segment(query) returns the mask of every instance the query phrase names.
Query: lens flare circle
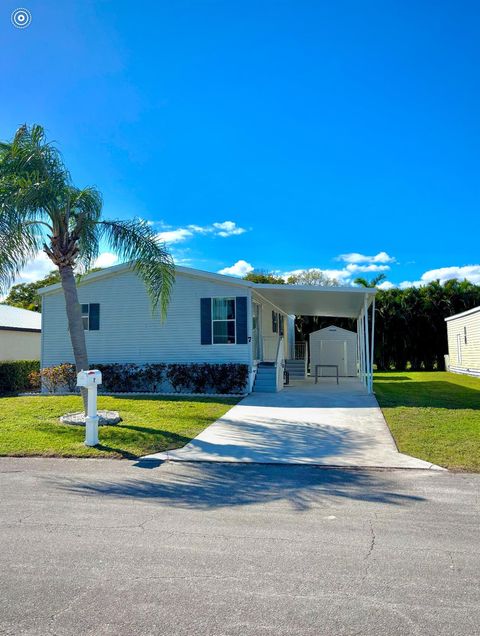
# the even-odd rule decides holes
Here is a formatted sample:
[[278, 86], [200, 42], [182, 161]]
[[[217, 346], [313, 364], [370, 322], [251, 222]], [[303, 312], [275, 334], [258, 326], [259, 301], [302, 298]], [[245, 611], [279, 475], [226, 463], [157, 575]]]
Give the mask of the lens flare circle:
[[29, 26], [32, 20], [31, 14], [29, 10], [24, 8], [17, 8], [12, 12], [11, 17], [12, 24], [17, 28], [25, 28]]

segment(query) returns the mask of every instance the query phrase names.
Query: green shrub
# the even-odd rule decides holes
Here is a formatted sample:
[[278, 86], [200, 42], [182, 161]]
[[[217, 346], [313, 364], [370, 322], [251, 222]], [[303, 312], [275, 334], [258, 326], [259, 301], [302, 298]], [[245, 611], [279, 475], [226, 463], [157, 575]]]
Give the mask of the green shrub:
[[29, 377], [32, 372], [39, 372], [40, 364], [38, 360], [26, 360], [22, 361], [10, 361], [0, 362], [0, 394], [11, 394], [29, 390], [32, 388]]
[[237, 393], [241, 393], [245, 391], [248, 377], [248, 366], [244, 364], [226, 363], [228, 364], [213, 364], [209, 365], [210, 384], [219, 394]]
[[43, 368], [40, 372], [40, 382], [42, 386], [46, 388], [49, 393], [56, 393], [59, 388], [73, 392], [76, 390], [76, 370], [74, 365], [70, 363], [62, 363], [62, 364], [55, 366]]
[[[248, 376], [248, 366], [243, 364], [210, 364], [206, 363], [184, 364], [166, 364], [162, 363], [139, 365], [132, 363], [104, 363], [90, 366], [101, 371], [102, 375], [102, 383], [99, 387], [99, 392], [104, 393], [157, 392], [171, 388], [176, 393], [217, 393], [224, 394], [245, 392]], [[31, 382], [36, 385], [41, 384], [49, 393], [55, 393], [60, 389], [67, 390], [73, 392], [77, 391], [75, 365], [68, 363], [42, 369], [39, 373], [31, 373]]]
[[141, 371], [141, 376], [144, 386], [144, 390], [149, 391], [156, 392], [160, 391], [161, 386], [165, 378], [165, 374], [167, 365], [163, 363], [154, 363], [150, 364], [146, 364]]
[[186, 392], [201, 393], [210, 392], [223, 394], [234, 393], [241, 393], [245, 391], [248, 377], [248, 366], [243, 364], [230, 363], [226, 364], [205, 364], [170, 364], [167, 368], [166, 376], [172, 387], [175, 392]]

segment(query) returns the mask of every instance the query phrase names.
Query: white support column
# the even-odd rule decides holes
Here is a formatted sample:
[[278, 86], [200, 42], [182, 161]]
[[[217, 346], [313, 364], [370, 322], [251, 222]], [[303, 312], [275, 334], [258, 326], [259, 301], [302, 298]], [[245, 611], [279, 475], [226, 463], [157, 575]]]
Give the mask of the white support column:
[[365, 355], [364, 324], [364, 318], [363, 307], [362, 309], [359, 321], [360, 330], [359, 334], [360, 352], [361, 372], [360, 374], [362, 383], [365, 385]]
[[360, 349], [360, 344], [359, 339], [360, 331], [359, 318], [357, 318], [356, 323], [356, 336], [357, 334], [356, 343], [356, 354], [357, 352], [356, 365], [357, 377], [361, 378], [359, 377], [361, 376]]
[[365, 383], [368, 393], [371, 393], [370, 382], [371, 367], [370, 360], [369, 337], [369, 332], [368, 321], [369, 323], [368, 314], [368, 304], [367, 297], [365, 294], [364, 305], [364, 326], [365, 348], [365, 364], [366, 368]]
[[370, 392], [373, 392], [373, 374], [374, 352], [374, 340], [375, 318], [375, 296], [373, 297], [372, 310], [371, 335], [371, 367], [370, 388]]

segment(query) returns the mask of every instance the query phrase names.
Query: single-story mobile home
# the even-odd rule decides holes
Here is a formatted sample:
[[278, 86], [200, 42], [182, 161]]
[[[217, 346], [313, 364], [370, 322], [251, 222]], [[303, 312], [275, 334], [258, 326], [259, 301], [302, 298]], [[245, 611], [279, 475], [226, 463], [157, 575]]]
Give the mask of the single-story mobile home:
[[448, 368], [451, 372], [480, 376], [480, 306], [446, 318], [448, 343]]
[[39, 313], [7, 305], [0, 304], [0, 361], [31, 360], [40, 360], [41, 333], [41, 316]]
[[[249, 378], [247, 390], [276, 391], [283, 388], [285, 366], [299, 358], [307, 359], [307, 349], [294, 346], [294, 315], [312, 315], [357, 318], [355, 371], [370, 392], [372, 388], [373, 325], [369, 321], [369, 310], [374, 303], [375, 289], [259, 284], [233, 277], [178, 266], [166, 319], [162, 321], [158, 315], [153, 315], [146, 289], [130, 264], [122, 264], [84, 276], [79, 286], [79, 299], [81, 304], [89, 358], [91, 364], [122, 363], [148, 364], [237, 363], [248, 366]], [[60, 283], [40, 290], [42, 297], [42, 331], [41, 366], [46, 367], [73, 361], [62, 289]]]

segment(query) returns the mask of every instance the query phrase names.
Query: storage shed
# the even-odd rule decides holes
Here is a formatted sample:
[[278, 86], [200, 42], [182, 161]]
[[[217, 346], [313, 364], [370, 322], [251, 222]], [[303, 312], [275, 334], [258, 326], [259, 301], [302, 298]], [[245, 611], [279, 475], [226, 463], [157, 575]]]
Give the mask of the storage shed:
[[448, 350], [448, 370], [457, 373], [461, 373], [480, 377], [480, 306], [472, 309], [452, 316], [445, 319], [447, 324]]
[[[315, 374], [315, 365], [338, 365], [339, 376], [344, 377], [352, 377], [357, 375], [357, 333], [340, 328], [333, 325], [311, 333], [309, 345], [310, 351], [310, 365], [311, 375]], [[336, 370], [333, 368], [319, 368], [319, 376], [331, 376], [336, 375]]]

